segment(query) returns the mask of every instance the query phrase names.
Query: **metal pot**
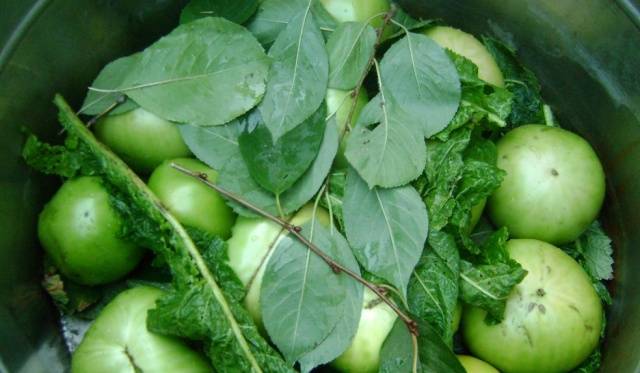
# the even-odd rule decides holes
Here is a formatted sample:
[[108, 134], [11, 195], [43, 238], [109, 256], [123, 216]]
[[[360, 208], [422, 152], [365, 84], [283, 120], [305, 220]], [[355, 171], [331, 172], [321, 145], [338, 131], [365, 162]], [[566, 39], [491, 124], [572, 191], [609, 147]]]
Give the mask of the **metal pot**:
[[[40, 286], [42, 270], [40, 249], [36, 237], [37, 214], [56, 186], [57, 180], [40, 176], [26, 168], [19, 155], [24, 138], [22, 125], [46, 139], [54, 139], [59, 130], [54, 109], [50, 102], [55, 92], [61, 92], [77, 107], [88, 85], [103, 65], [113, 59], [140, 49], [174, 27], [184, 1], [160, 0], [4, 0], [0, 6], [0, 147], [0, 273], [0, 371], [45, 372], [64, 371], [69, 359], [60, 334], [57, 315]], [[607, 170], [608, 196], [603, 216], [606, 230], [613, 238], [616, 250], [616, 279], [611, 288], [615, 301], [608, 311], [609, 322], [603, 372], [640, 372], [640, 284], [640, 270], [634, 268], [640, 261], [640, 213], [640, 117], [640, 10], [634, 0], [513, 0], [400, 0], [410, 13], [428, 18], [441, 18], [448, 23], [474, 33], [492, 35], [518, 48], [520, 57], [541, 79], [544, 95], [562, 124], [584, 135], [596, 148]]]

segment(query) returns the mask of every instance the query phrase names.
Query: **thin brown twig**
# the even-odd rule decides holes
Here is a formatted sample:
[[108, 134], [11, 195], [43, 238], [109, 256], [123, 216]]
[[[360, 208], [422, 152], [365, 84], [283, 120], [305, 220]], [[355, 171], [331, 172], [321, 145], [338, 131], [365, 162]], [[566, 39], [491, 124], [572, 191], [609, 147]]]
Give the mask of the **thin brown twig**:
[[375, 51], [381, 43], [385, 28], [386, 28], [393, 16], [396, 10], [396, 8], [392, 6], [388, 12], [384, 16], [382, 25], [376, 30], [377, 36], [374, 46], [374, 53], [370, 57], [364, 72], [360, 78], [351, 94], [352, 98], [354, 98], [354, 102], [351, 106], [349, 113], [345, 122], [345, 125], [340, 134], [340, 138], [342, 138], [346, 132], [350, 130], [351, 125], [357, 106], [357, 100], [361, 92], [365, 80], [375, 60]]
[[87, 127], [91, 127], [94, 124], [102, 117], [108, 114], [112, 111], [117, 107], [125, 102], [127, 97], [126, 95], [121, 95], [110, 105], [102, 112], [92, 118], [86, 123]]
[[215, 190], [225, 197], [251, 210], [265, 218], [271, 220], [285, 229], [311, 250], [314, 254], [318, 256], [326, 262], [336, 274], [343, 272], [362, 284], [373, 292], [389, 306], [407, 326], [412, 335], [417, 336], [418, 332], [417, 323], [407, 315], [393, 302], [386, 295], [387, 291], [373, 283], [366, 280], [356, 273], [335, 261], [321, 250], [313, 243], [301, 234], [301, 227], [292, 224], [246, 201], [233, 193], [229, 192], [210, 181], [205, 173], [194, 171], [172, 162], [171, 167], [187, 175], [195, 178], [209, 187]]

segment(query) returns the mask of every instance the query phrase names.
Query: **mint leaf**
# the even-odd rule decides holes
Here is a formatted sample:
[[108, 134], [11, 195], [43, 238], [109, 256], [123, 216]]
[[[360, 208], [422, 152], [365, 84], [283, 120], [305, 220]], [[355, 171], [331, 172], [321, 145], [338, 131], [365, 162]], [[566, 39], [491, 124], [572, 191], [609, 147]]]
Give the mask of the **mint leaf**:
[[580, 263], [591, 277], [596, 281], [613, 279], [613, 250], [611, 244], [611, 240], [603, 230], [599, 222], [595, 221], [576, 241], [569, 245], [570, 254]]

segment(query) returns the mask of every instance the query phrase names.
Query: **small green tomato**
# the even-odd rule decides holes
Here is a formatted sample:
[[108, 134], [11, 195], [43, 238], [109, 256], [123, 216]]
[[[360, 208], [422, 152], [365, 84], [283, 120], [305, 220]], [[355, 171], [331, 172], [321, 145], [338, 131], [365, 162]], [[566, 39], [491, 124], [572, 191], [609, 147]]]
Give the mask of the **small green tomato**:
[[369, 289], [365, 288], [363, 302], [363, 307], [360, 320], [356, 334], [349, 348], [331, 364], [341, 372], [350, 373], [371, 373], [378, 372], [380, 364], [380, 352], [383, 344], [394, 325], [397, 315], [387, 304], [383, 302]]
[[466, 307], [463, 314], [462, 329], [465, 342], [472, 353], [502, 371], [511, 373], [560, 372], [570, 371], [587, 358], [598, 344], [603, 321], [603, 314], [601, 302], [588, 275], [578, 263], [560, 249], [542, 241], [527, 239], [513, 239], [507, 242], [507, 249], [512, 259], [520, 263], [528, 273], [522, 282], [516, 286], [508, 297], [503, 322], [491, 326], [485, 322], [486, 312], [480, 308]]
[[498, 159], [497, 166], [507, 172], [501, 185], [490, 198], [488, 205], [489, 215], [497, 226], [506, 226], [513, 238], [533, 238], [556, 244], [564, 244], [572, 241], [585, 231], [597, 216], [603, 203], [605, 192], [605, 177], [603, 168], [596, 154], [588, 142], [574, 133], [555, 127], [540, 125], [525, 125], [510, 131], [497, 143]]
[[209, 181], [215, 182], [218, 176], [217, 172], [198, 160], [187, 158], [167, 160], [154, 170], [148, 182], [148, 186], [166, 207], [182, 224], [197, 228], [225, 239], [229, 237], [232, 226], [235, 220], [235, 214], [218, 192], [210, 188], [198, 180], [182, 173], [170, 165], [174, 163], [194, 171], [206, 174]]
[[192, 154], [184, 142], [176, 124], [163, 119], [142, 108], [137, 108], [122, 114], [105, 116], [98, 121], [95, 126], [95, 134], [98, 139], [109, 147], [131, 167], [138, 172], [148, 174], [162, 162], [169, 159], [187, 157]]
[[462, 365], [465, 369], [467, 373], [499, 373], [499, 371], [489, 364], [481, 360], [471, 356], [465, 355], [457, 355], [458, 359]]
[[144, 253], [142, 249], [121, 238], [122, 219], [110, 204], [110, 196], [98, 177], [80, 177], [66, 181], [40, 213], [38, 225], [38, 235], [44, 249], [60, 272], [75, 282], [86, 285], [98, 285], [114, 281], [124, 276], [137, 266]]
[[[263, 275], [268, 261], [278, 243], [287, 233], [278, 225], [264, 218], [255, 218], [239, 217], [233, 227], [231, 237], [228, 241], [228, 252], [229, 264], [248, 291], [243, 302], [258, 327], [263, 330], [262, 318], [260, 304], [260, 292]], [[307, 205], [297, 212], [289, 222], [294, 225], [302, 225], [311, 220], [313, 216], [313, 205]], [[325, 226], [329, 226], [330, 220], [328, 213], [323, 208], [317, 208], [315, 215], [317, 220]]]
[[426, 30], [424, 34], [432, 39], [442, 47], [450, 50], [468, 59], [478, 67], [478, 72], [479, 78], [489, 83], [499, 87], [504, 87], [504, 80], [503, 75], [492, 55], [482, 43], [472, 35], [457, 29], [446, 26], [436, 26]]
[[117, 296], [104, 308], [88, 330], [72, 357], [71, 373], [164, 372], [201, 373], [212, 372], [211, 368], [200, 354], [192, 350], [179, 339], [155, 334], [147, 330], [146, 324], [147, 312], [155, 306], [155, 302], [162, 294], [161, 290], [145, 286], [141, 286], [124, 291]]

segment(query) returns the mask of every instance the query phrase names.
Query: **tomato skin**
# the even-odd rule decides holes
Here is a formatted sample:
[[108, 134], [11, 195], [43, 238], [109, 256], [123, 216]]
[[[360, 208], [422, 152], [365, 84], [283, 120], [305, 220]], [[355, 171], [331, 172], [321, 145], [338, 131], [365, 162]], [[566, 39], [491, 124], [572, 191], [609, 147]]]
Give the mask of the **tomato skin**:
[[501, 185], [489, 199], [488, 208], [491, 219], [498, 226], [506, 226], [513, 238], [533, 238], [556, 244], [563, 244], [575, 240], [597, 217], [605, 197], [605, 177], [603, 168], [596, 154], [589, 144], [579, 136], [563, 129], [541, 125], [525, 125], [508, 132], [497, 144], [498, 156], [497, 166], [507, 173]]
[[215, 182], [218, 176], [217, 172], [203, 163], [195, 159], [185, 158], [181, 158], [166, 161], [154, 170], [148, 181], [148, 186], [166, 207], [182, 224], [197, 228], [225, 239], [229, 237], [235, 218], [235, 214], [220, 194], [195, 178], [184, 174], [173, 168], [170, 164], [175, 163], [191, 170], [206, 174], [209, 181]]
[[590, 278], [578, 263], [557, 247], [542, 241], [527, 239], [513, 239], [507, 242], [507, 248], [512, 258], [521, 264], [528, 273], [524, 280], [514, 288], [507, 301], [504, 321], [496, 325], [487, 325], [484, 321], [486, 312], [478, 308], [466, 307], [462, 318], [462, 329], [465, 342], [473, 354], [493, 365], [501, 371], [518, 373], [537, 372], [560, 372], [569, 371], [581, 363], [597, 346], [603, 321], [603, 312], [601, 302], [592, 285]]
[[192, 350], [178, 339], [152, 333], [147, 330], [146, 323], [147, 311], [155, 307], [155, 302], [163, 294], [161, 290], [146, 286], [139, 286], [122, 292], [113, 299], [101, 312], [88, 331], [72, 357], [71, 373], [97, 373], [134, 372], [132, 361], [143, 372], [169, 372], [202, 373], [210, 372], [211, 368], [200, 354]]
[[370, 290], [365, 288], [363, 300], [363, 307], [357, 331], [351, 344], [347, 350], [331, 364], [341, 372], [350, 373], [373, 373], [378, 372], [380, 363], [380, 352], [383, 344], [394, 325], [398, 315], [384, 302], [379, 302], [377, 295]]
[[[389, 0], [319, 0], [330, 15], [340, 23], [349, 21], [364, 22], [376, 15], [381, 13], [385, 13], [390, 9]], [[374, 17], [369, 23], [374, 27], [380, 27], [384, 21], [382, 15], [379, 17]]]
[[122, 219], [110, 204], [110, 197], [99, 177], [79, 177], [65, 182], [43, 209], [39, 217], [38, 234], [42, 246], [61, 273], [77, 283], [87, 285], [97, 285], [112, 282], [124, 276], [135, 268], [144, 254], [144, 250], [121, 238]]
[[348, 162], [344, 154], [349, 133], [345, 128], [351, 108], [355, 105], [355, 107], [349, 128], [349, 130], [355, 125], [362, 110], [368, 101], [368, 95], [365, 89], [362, 88], [356, 100], [351, 96], [351, 91], [340, 90], [329, 88], [326, 97], [327, 113], [330, 115], [335, 113], [336, 122], [338, 127], [338, 132], [342, 137], [337, 154], [334, 161], [334, 166], [338, 169], [344, 169], [348, 167]]
[[105, 116], [96, 123], [94, 131], [97, 138], [109, 147], [137, 172], [148, 174], [165, 160], [190, 156], [191, 152], [183, 140], [177, 124], [165, 120], [142, 108], [138, 108], [121, 114]]
[[[229, 264], [243, 284], [247, 287], [247, 293], [244, 299], [244, 304], [259, 329], [264, 332], [260, 303], [260, 292], [262, 280], [266, 265], [278, 242], [288, 234], [277, 224], [264, 218], [250, 218], [241, 216], [237, 220], [232, 230], [231, 238], [227, 241]], [[300, 226], [312, 219], [313, 215], [313, 205], [309, 204], [300, 209], [290, 220], [291, 224]], [[319, 207], [315, 214], [317, 220], [323, 225], [328, 227], [330, 223], [329, 213], [324, 209]]]
[[499, 87], [504, 87], [504, 80], [503, 75], [492, 55], [482, 43], [472, 35], [463, 31], [447, 26], [435, 26], [425, 30], [424, 34], [431, 38], [442, 47], [450, 50], [466, 58], [475, 64], [478, 68], [478, 72], [479, 78], [489, 83]]
[[472, 356], [464, 355], [457, 355], [460, 362], [468, 373], [499, 373], [499, 371], [487, 363], [483, 361]]

